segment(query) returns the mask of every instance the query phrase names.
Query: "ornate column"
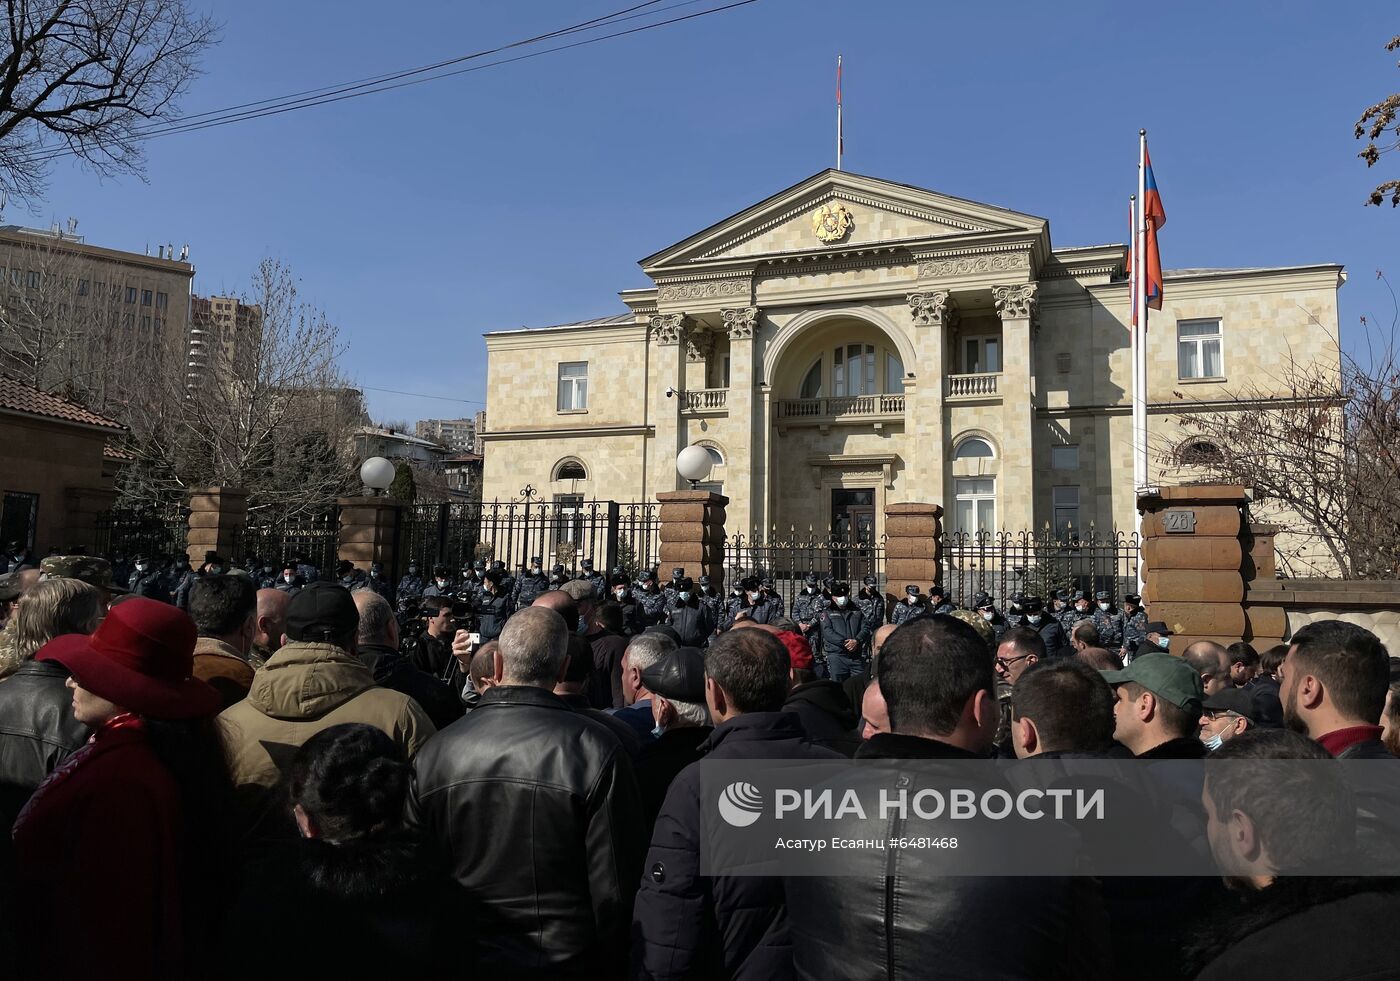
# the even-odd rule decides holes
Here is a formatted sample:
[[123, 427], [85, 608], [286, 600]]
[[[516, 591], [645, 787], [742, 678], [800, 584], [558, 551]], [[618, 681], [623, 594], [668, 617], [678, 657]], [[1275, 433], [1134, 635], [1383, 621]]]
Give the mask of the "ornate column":
[[[690, 318], [682, 313], [652, 315], [650, 322], [652, 349], [650, 361], [649, 394], [656, 433], [652, 471], [656, 476], [656, 488], [658, 492], [675, 490], [679, 478], [675, 468], [675, 457], [685, 444], [685, 435], [680, 421], [681, 395], [686, 386], [686, 343], [692, 324]], [[672, 398], [666, 397], [667, 388], [675, 390]]]
[[707, 378], [714, 347], [715, 335], [702, 325], [696, 324], [688, 332], [685, 337], [686, 363], [684, 370], [685, 391], [708, 388]]
[[755, 448], [763, 446], [762, 415], [755, 412], [755, 387], [758, 380], [755, 369], [755, 335], [758, 327], [759, 309], [755, 306], [722, 309], [722, 322], [730, 343], [730, 385], [727, 397], [729, 444], [725, 470], [728, 480], [725, 490], [731, 502], [729, 526], [747, 535], [754, 512], [754, 503], [763, 499], [767, 467], [763, 465], [755, 466]]
[[957, 300], [949, 290], [933, 289], [907, 294], [907, 300], [916, 337], [914, 346], [918, 354], [918, 364], [906, 366], [906, 372], [913, 372], [916, 377], [912, 385], [906, 382], [905, 431], [907, 494], [918, 500], [946, 500], [945, 457], [949, 441], [945, 426], [944, 408], [947, 340], [947, 331], [955, 327], [960, 319]]
[[1033, 357], [1033, 337], [1037, 303], [1037, 282], [993, 287], [994, 304], [1002, 325], [1002, 373], [1001, 384], [1002, 410], [1000, 475], [998, 481], [998, 521], [1004, 529], [1015, 531], [1034, 528], [1034, 469], [1035, 383]]

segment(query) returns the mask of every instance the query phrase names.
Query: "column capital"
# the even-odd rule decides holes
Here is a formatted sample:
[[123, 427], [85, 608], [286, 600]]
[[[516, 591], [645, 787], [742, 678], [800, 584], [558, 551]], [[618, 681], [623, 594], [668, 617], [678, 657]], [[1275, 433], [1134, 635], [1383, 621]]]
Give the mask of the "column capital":
[[670, 346], [677, 345], [684, 339], [692, 324], [691, 319], [683, 313], [653, 315], [650, 319], [650, 331], [652, 335], [660, 345]]
[[960, 315], [956, 300], [948, 289], [908, 293], [906, 298], [916, 325], [953, 328], [957, 325]]
[[707, 330], [691, 329], [684, 334], [688, 362], [707, 362], [713, 348], [714, 342], [714, 334]]
[[1013, 320], [1017, 319], [1028, 320], [1035, 318], [1038, 302], [1037, 297], [1038, 283], [1032, 282], [1015, 285], [998, 285], [992, 287], [994, 302], [998, 316], [1003, 320]]
[[727, 308], [722, 310], [724, 328], [731, 340], [744, 339], [753, 339], [757, 324], [758, 314], [758, 306], [749, 306], [736, 308]]

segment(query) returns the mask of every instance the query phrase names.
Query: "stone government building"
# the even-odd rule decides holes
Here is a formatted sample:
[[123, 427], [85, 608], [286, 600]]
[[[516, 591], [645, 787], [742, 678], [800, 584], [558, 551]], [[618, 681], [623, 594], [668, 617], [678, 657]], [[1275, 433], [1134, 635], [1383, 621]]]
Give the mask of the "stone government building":
[[[1129, 300], [1123, 244], [1055, 249], [1046, 219], [844, 171], [826, 170], [640, 261], [655, 286], [620, 293], [629, 312], [600, 320], [488, 334], [488, 417], [511, 424], [485, 433], [484, 501], [512, 501], [527, 481], [547, 500], [646, 500], [683, 485], [673, 465], [679, 449], [693, 443], [712, 449], [711, 487], [729, 496], [728, 532], [789, 528], [883, 533], [884, 505], [910, 501], [942, 503], [950, 530], [1137, 527], [1131, 454]], [[1346, 274], [1331, 263], [1277, 268], [1168, 270], [1164, 309], [1152, 313], [1147, 350], [1154, 484], [1189, 479], [1189, 468], [1162, 469], [1159, 449], [1185, 441], [1172, 417], [1188, 404], [1231, 412], [1245, 390], [1268, 389], [1289, 356], [1339, 369], [1337, 294]]]

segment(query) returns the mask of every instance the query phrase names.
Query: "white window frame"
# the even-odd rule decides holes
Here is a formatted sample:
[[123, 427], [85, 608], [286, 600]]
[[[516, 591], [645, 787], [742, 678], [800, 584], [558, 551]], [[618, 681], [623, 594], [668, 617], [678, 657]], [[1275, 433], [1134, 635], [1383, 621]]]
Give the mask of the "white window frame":
[[[1079, 469], [1079, 444], [1062, 444], [1051, 446], [1051, 469], [1058, 471], [1075, 471]], [[1057, 451], [1069, 451], [1073, 451], [1073, 462], [1066, 465], [1056, 461]]]
[[[1177, 320], [1176, 325], [1176, 349], [1178, 381], [1204, 381], [1225, 379], [1226, 375], [1226, 350], [1224, 342], [1223, 317], [1208, 317]], [[1190, 344], [1195, 347], [1197, 362], [1203, 373], [1205, 369], [1204, 342], [1213, 338], [1219, 341], [1219, 351], [1220, 373], [1216, 374], [1185, 375], [1181, 373], [1182, 365], [1181, 352], [1183, 344]], [[1183, 326], [1214, 323], [1217, 333], [1183, 337], [1181, 331]]]
[[[996, 449], [991, 440], [979, 435], [970, 435], [960, 440], [954, 449], [953, 460], [996, 460]], [[990, 451], [988, 455], [963, 456], [962, 452], [971, 442], [978, 442], [984, 444]]]
[[[990, 333], [988, 334], [965, 335], [960, 338], [960, 355], [964, 374], [985, 374], [1000, 373], [1004, 365], [1002, 345], [1002, 337], [998, 334]], [[967, 348], [968, 342], [976, 342], [978, 346], [978, 360], [986, 363], [986, 343], [990, 340], [997, 341], [998, 363], [995, 371], [975, 371], [967, 364]]]
[[[1081, 488], [1077, 485], [1052, 486], [1052, 525], [1057, 536], [1068, 538], [1080, 530]], [[1067, 512], [1062, 525], [1061, 512]], [[1071, 496], [1074, 503], [1069, 503]], [[1073, 517], [1068, 516], [1072, 510]]]
[[[996, 477], [990, 476], [981, 476], [979, 477], [955, 478], [955, 515], [959, 524], [958, 531], [972, 533], [978, 530], [976, 526], [981, 503], [991, 501], [991, 521], [985, 530], [995, 534], [997, 507], [996, 501], [997, 491]], [[991, 481], [991, 492], [985, 493], [962, 490], [972, 481]], [[972, 528], [962, 527], [961, 503], [971, 503]]]
[[[587, 411], [588, 367], [589, 362], [585, 361], [558, 362], [557, 373], [557, 398], [556, 407], [558, 413], [583, 412]], [[583, 370], [581, 375], [565, 375], [565, 369], [581, 365]]]

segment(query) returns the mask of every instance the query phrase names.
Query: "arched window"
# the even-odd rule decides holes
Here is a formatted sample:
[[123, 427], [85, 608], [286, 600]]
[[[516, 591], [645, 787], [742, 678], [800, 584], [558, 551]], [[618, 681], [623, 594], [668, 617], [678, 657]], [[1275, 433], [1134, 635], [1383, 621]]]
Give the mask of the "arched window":
[[713, 465], [724, 465], [724, 460], [722, 454], [713, 446], [706, 445], [703, 446], [710, 458]]
[[557, 481], [570, 480], [587, 480], [587, 472], [582, 463], [574, 459], [566, 459], [558, 464], [552, 479]]
[[1217, 464], [1223, 462], [1223, 454], [1216, 444], [1206, 441], [1195, 441], [1184, 444], [1179, 451], [1179, 460], [1182, 465], [1193, 466]]
[[811, 366], [800, 387], [799, 397], [805, 399], [822, 397], [822, 364], [820, 359]]
[[954, 454], [954, 460], [989, 458], [994, 458], [995, 454], [989, 442], [981, 437], [971, 437], [962, 441], [957, 447]]

